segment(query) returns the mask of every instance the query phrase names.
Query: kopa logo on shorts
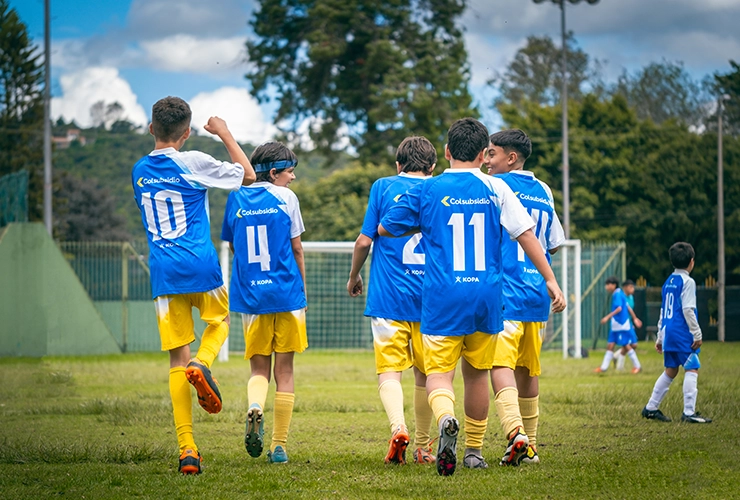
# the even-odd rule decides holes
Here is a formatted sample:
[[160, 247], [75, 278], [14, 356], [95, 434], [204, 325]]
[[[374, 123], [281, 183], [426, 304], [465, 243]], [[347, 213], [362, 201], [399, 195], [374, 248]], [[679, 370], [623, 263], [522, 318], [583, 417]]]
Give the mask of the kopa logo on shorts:
[[236, 217], [241, 218], [250, 216], [261, 215], [277, 214], [279, 212], [276, 208], [273, 207], [266, 209], [248, 210], [240, 208], [236, 210]]
[[148, 178], [140, 177], [137, 182], [138, 187], [144, 187], [145, 185], [158, 184], [177, 184], [181, 182], [181, 178], [172, 176], [174, 177], [170, 177]]
[[448, 207], [454, 205], [488, 205], [492, 202], [489, 199], [481, 197], [482, 198], [470, 198], [464, 199], [445, 196], [441, 201], [442, 204]]

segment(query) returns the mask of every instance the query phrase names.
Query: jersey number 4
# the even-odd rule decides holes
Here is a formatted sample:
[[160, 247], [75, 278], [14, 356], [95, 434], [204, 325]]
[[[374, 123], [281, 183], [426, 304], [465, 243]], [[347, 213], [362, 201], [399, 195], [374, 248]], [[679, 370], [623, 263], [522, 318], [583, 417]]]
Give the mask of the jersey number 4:
[[[259, 225], [257, 226], [247, 226], [246, 230], [248, 253], [248, 263], [259, 263], [262, 271], [270, 271], [270, 258], [268, 238], [266, 225]], [[255, 228], [257, 234], [255, 235]]]

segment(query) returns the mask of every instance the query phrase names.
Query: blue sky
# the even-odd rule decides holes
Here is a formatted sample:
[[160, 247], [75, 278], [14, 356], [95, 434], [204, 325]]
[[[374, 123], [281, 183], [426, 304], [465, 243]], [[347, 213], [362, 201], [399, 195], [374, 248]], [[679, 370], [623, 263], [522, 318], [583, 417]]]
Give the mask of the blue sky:
[[[249, 94], [244, 76], [248, 64], [243, 42], [251, 35], [247, 23], [256, 0], [52, 0], [52, 114], [89, 126], [89, 107], [98, 100], [121, 103], [131, 122], [146, 125], [153, 102], [166, 95], [179, 95], [191, 103], [196, 128], [214, 113], [225, 118], [239, 140], [261, 142], [273, 134], [272, 117], [276, 104], [259, 105]], [[606, 61], [604, 72], [608, 82], [625, 70], [634, 71], [652, 61], [682, 61], [689, 72], [699, 78], [709, 73], [729, 71], [729, 58], [740, 60], [740, 0], [602, 0], [598, 5], [568, 5], [568, 29], [573, 30], [580, 45], [591, 55]], [[549, 35], [559, 40], [559, 8], [549, 3], [537, 5], [528, 0], [468, 0], [468, 8], [462, 19], [472, 72], [471, 90], [490, 128], [500, 125], [500, 119], [489, 107], [494, 93], [485, 83], [495, 70], [502, 71], [529, 35]], [[36, 43], [43, 44], [43, 0], [11, 0]]]

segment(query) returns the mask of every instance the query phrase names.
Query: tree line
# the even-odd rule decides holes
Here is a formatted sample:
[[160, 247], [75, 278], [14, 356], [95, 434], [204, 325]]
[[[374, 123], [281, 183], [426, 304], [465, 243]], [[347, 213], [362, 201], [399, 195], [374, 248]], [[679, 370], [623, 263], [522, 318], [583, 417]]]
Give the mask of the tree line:
[[[247, 78], [251, 91], [259, 100], [280, 99], [275, 121], [281, 129], [279, 139], [295, 145], [299, 156], [298, 180], [292, 185], [301, 200], [307, 240], [353, 240], [361, 227], [370, 186], [379, 177], [394, 174], [394, 148], [406, 135], [424, 135], [434, 142], [439, 154], [438, 173], [447, 166], [442, 154], [446, 129], [456, 118], [480, 115], [469, 92], [470, 69], [458, 21], [465, 5], [457, 0], [389, 1], [261, 0], [250, 22], [256, 36], [246, 43], [251, 63]], [[627, 244], [628, 274], [658, 285], [669, 271], [667, 248], [676, 240], [690, 241], [697, 249], [696, 281], [716, 273], [717, 95], [731, 96], [724, 109], [725, 214], [728, 284], [740, 284], [740, 232], [729, 230], [740, 223], [740, 65], [730, 60], [731, 71], [695, 80], [679, 62], [657, 61], [631, 73], [626, 71], [614, 82], [604, 81], [601, 62], [581, 50], [571, 33], [567, 41], [568, 59], [572, 237], [588, 240], [624, 240]], [[121, 119], [121, 107], [99, 103], [90, 110], [97, 126], [81, 132], [87, 141], [54, 151], [55, 236], [60, 239], [102, 240], [144, 237], [129, 180], [131, 166], [152, 148], [152, 138]], [[489, 84], [497, 90], [495, 102], [480, 104], [495, 108], [506, 127], [522, 128], [533, 138], [534, 150], [526, 165], [553, 188], [557, 205], [561, 205], [560, 47], [548, 37], [531, 36], [506, 67], [491, 75]], [[5, 0], [0, 0], [0, 28], [9, 35], [0, 40], [0, 175], [24, 168], [31, 172], [31, 220], [41, 220], [42, 166], [41, 150], [43, 70], [23, 24]], [[225, 158], [222, 145], [208, 138], [195, 136], [184, 146]], [[218, 240], [225, 193], [214, 191], [211, 196], [213, 238]], [[315, 150], [303, 151], [298, 145], [298, 131], [307, 119]], [[76, 125], [59, 121], [54, 128], [57, 135]]]

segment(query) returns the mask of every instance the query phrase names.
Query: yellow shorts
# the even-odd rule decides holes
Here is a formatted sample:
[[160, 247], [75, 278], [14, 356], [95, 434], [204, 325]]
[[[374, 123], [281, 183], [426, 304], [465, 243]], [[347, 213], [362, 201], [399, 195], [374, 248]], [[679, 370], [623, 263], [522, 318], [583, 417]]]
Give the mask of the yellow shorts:
[[161, 342], [161, 350], [167, 351], [190, 344], [195, 340], [192, 307], [198, 308], [202, 320], [208, 324], [217, 324], [222, 322], [229, 316], [229, 308], [227, 288], [224, 286], [205, 292], [182, 294], [165, 295], [157, 297], [154, 301]]
[[388, 372], [400, 372], [409, 368], [413, 365], [423, 373], [425, 373], [422, 351], [422, 336], [419, 329], [420, 322], [398, 321], [375, 317], [371, 317], [371, 324], [374, 343], [374, 349], [377, 374]]
[[264, 314], [242, 314], [245, 343], [245, 359], [249, 359], [256, 355], [269, 356], [273, 353], [303, 352], [308, 346], [306, 327], [305, 308], [293, 311]]
[[435, 373], [444, 373], [454, 370], [460, 358], [463, 357], [473, 367], [480, 370], [489, 370], [493, 365], [493, 346], [496, 335], [478, 332], [462, 336], [451, 336], [423, 335], [424, 357], [425, 370], [427, 375]]
[[541, 372], [540, 355], [546, 323], [542, 322], [532, 322], [504, 321], [504, 330], [495, 336], [494, 353], [494, 366], [508, 367], [514, 369], [519, 366], [528, 368], [530, 376], [539, 376]]

